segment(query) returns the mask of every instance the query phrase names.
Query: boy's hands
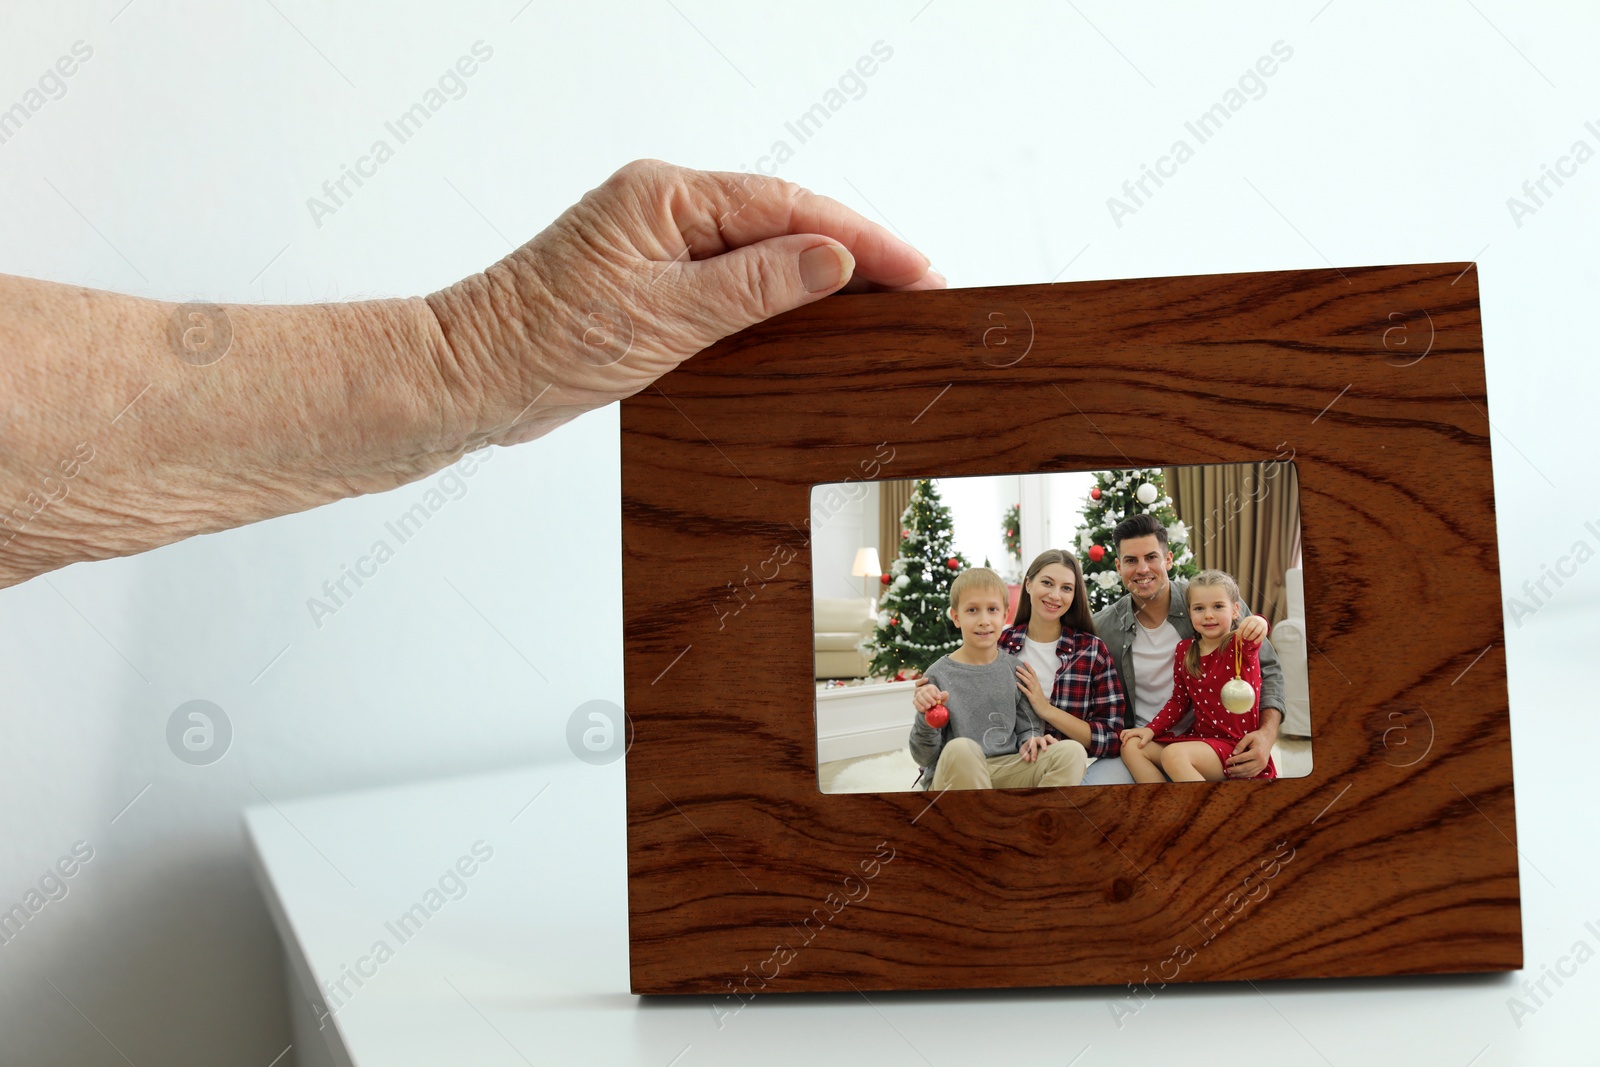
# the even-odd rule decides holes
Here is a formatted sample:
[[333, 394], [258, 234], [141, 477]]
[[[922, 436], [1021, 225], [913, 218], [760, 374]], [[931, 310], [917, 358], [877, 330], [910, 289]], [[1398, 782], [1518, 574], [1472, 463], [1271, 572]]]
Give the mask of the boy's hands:
[[1141, 727], [1122, 730], [1118, 738], [1122, 746], [1138, 748], [1152, 741], [1154, 737], [1154, 731], [1147, 727]]
[[1032, 762], [1038, 759], [1040, 753], [1056, 741], [1054, 737], [1047, 735], [1038, 735], [1026, 739], [1022, 744], [1019, 750], [1019, 754], [1024, 762]]
[[1242, 641], [1250, 643], [1258, 643], [1267, 636], [1269, 628], [1268, 620], [1260, 615], [1252, 615], [1242, 622], [1238, 630], [1238, 636]]
[[947, 704], [949, 697], [948, 692], [937, 688], [927, 678], [919, 678], [913, 693], [913, 699], [915, 710], [919, 713], [925, 713], [931, 708], [940, 704]]

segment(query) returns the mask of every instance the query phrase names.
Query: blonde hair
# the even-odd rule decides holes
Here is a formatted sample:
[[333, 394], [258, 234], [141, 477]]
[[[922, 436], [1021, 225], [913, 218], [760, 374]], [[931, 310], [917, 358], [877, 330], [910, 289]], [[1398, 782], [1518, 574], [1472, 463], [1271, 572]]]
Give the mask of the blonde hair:
[[966, 594], [980, 592], [995, 592], [1009, 611], [1009, 589], [998, 573], [988, 567], [971, 567], [959, 574], [952, 583], [950, 591], [950, 606], [953, 611], [959, 611], [962, 597]]
[[[1191, 608], [1196, 587], [1222, 588], [1236, 608], [1242, 608], [1242, 598], [1236, 581], [1231, 575], [1219, 569], [1206, 569], [1189, 579], [1186, 594], [1186, 610]], [[1199, 638], [1197, 634], [1190, 644], [1185, 655], [1185, 666], [1191, 677], [1199, 677]], [[1236, 630], [1240, 620], [1237, 612], [1230, 626], [1230, 633]]]

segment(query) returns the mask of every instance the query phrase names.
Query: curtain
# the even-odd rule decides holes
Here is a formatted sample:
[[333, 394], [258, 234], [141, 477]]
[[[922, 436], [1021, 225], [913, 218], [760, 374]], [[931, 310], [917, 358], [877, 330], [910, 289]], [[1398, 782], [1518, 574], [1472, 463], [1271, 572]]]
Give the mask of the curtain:
[[879, 551], [880, 563], [886, 574], [891, 563], [900, 555], [902, 524], [901, 516], [910, 502], [915, 482], [913, 479], [879, 481]]
[[1165, 468], [1165, 475], [1175, 510], [1189, 532], [1189, 544], [1200, 569], [1218, 568], [1234, 576], [1251, 611], [1263, 615], [1274, 625], [1286, 616], [1285, 571], [1300, 564], [1300, 518], [1297, 475], [1293, 462], [1273, 461], [1250, 464], [1216, 464]]

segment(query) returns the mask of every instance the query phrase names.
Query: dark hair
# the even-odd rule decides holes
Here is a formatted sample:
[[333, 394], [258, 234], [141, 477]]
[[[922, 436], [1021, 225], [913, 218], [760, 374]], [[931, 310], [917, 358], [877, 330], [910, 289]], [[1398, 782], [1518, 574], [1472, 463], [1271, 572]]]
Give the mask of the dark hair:
[[1040, 553], [1030, 565], [1025, 575], [1013, 625], [1026, 625], [1031, 617], [1031, 599], [1026, 587], [1047, 565], [1060, 564], [1069, 568], [1074, 576], [1073, 600], [1061, 619], [1066, 628], [1092, 635], [1096, 633], [1080, 563], [1074, 555], [1064, 550], [1050, 549]]
[[1139, 513], [1130, 516], [1117, 523], [1113, 530], [1113, 539], [1114, 553], [1120, 556], [1120, 545], [1125, 540], [1139, 537], [1155, 535], [1163, 549], [1168, 549], [1168, 536], [1166, 528], [1150, 513]]

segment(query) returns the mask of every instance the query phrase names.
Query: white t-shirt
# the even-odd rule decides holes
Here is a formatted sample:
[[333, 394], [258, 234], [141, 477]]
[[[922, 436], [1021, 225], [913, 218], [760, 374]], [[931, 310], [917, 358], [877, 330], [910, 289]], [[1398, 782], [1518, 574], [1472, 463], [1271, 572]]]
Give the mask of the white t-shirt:
[[[1136, 617], [1131, 651], [1134, 677], [1132, 692], [1136, 725], [1145, 727], [1169, 700], [1173, 691], [1173, 674], [1176, 647], [1181, 636], [1168, 619], [1163, 619], [1159, 628], [1149, 629]], [[1175, 727], [1174, 732], [1181, 734], [1192, 720], [1192, 715], [1186, 714]]]
[[1047, 702], [1051, 700], [1056, 676], [1060, 669], [1060, 659], [1057, 653], [1057, 642], [1039, 642], [1026, 637], [1022, 657], [1023, 661], [1030, 665], [1038, 677], [1042, 692]]

